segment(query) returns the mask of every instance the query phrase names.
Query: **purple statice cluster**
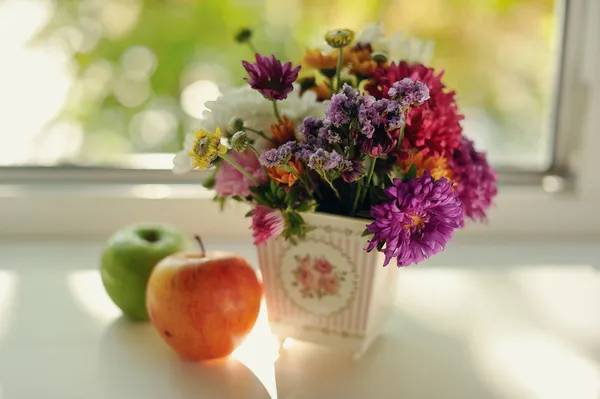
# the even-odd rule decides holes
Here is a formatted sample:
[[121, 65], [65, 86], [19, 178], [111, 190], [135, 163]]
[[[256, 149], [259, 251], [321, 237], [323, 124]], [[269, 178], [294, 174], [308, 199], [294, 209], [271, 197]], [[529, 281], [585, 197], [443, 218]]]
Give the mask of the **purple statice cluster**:
[[414, 81], [408, 77], [401, 80], [394, 82], [387, 93], [390, 98], [397, 101], [399, 105], [402, 109], [407, 109], [416, 106], [421, 105], [430, 98], [429, 88], [423, 83], [419, 81]]
[[307, 162], [307, 166], [311, 169], [325, 172], [336, 171], [340, 174], [353, 167], [352, 161], [344, 159], [342, 155], [333, 150], [331, 151], [327, 151], [322, 148], [319, 148], [309, 156]]
[[397, 266], [405, 266], [422, 261], [443, 250], [446, 244], [451, 238], [455, 229], [461, 226], [463, 219], [461, 203], [453, 193], [451, 184], [445, 177], [438, 180], [432, 179], [429, 171], [425, 171], [420, 178], [403, 181], [395, 178], [392, 185], [383, 190], [388, 197], [389, 201], [371, 207], [370, 213], [375, 221], [366, 227], [373, 235], [366, 250], [370, 252], [377, 247], [385, 256], [384, 266], [388, 265], [392, 258], [397, 258]]
[[429, 93], [427, 87], [420, 82], [409, 80], [399, 82], [395, 89], [395, 97], [378, 99], [370, 95], [361, 94], [355, 89], [345, 84], [341, 92], [333, 96], [327, 110], [324, 125], [350, 132], [352, 138], [362, 153], [375, 158], [387, 154], [397, 147], [399, 136], [399, 130], [405, 125], [405, 113], [411, 107], [421, 104], [428, 99]]
[[276, 148], [267, 151], [260, 155], [259, 159], [261, 164], [266, 167], [270, 167], [283, 166], [287, 165], [290, 160], [295, 153], [298, 148], [297, 142], [290, 141]]

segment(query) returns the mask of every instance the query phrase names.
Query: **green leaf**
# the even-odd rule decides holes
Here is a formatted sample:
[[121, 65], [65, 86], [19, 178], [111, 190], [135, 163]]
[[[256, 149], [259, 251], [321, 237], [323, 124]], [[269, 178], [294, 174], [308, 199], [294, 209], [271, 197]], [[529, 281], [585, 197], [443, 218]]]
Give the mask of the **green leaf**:
[[387, 201], [389, 200], [387, 196], [384, 191], [384, 189], [378, 186], [376, 186], [372, 188], [372, 190], [376, 198], [376, 199], [380, 200]]
[[274, 193], [266, 191], [268, 192], [263, 193], [266, 199], [270, 204], [275, 204], [277, 201], [277, 199]]
[[278, 186], [277, 188], [277, 184], [272, 178], [270, 181], [270, 190], [272, 193], [276, 193]]
[[203, 187], [210, 189], [214, 188], [214, 187], [216, 183], [216, 177], [215, 179], [216, 173], [216, 169], [215, 172], [211, 173], [211, 175], [206, 178], [203, 182]]
[[306, 212], [312, 209], [312, 205], [306, 202], [305, 202], [294, 208], [295, 211], [300, 212]]
[[413, 162], [406, 174], [405, 178], [409, 180], [411, 179], [415, 179], [417, 176], [417, 165], [414, 163]]
[[222, 211], [224, 211], [226, 205], [227, 197], [219, 197], [215, 199], [219, 202], [221, 212]]
[[290, 200], [289, 204], [292, 205], [296, 203], [297, 201], [297, 192], [294, 190], [290, 190]]
[[371, 215], [369, 210], [364, 210], [356, 213], [356, 215], [363, 218], [367, 218], [372, 219]]
[[282, 189], [278, 188], [276, 194], [279, 200], [284, 200], [285, 196], [286, 198], [286, 193]]
[[385, 241], [381, 241], [379, 242], [378, 242], [377, 246], [377, 250], [380, 251], [381, 251], [384, 245], [385, 245]]
[[236, 195], [231, 197], [232, 199], [239, 202], [243, 202], [244, 200], [245, 199], [238, 195]]
[[383, 175], [383, 185], [386, 187], [392, 186], [393, 185], [393, 181], [390, 175], [386, 173], [386, 174]]
[[374, 234], [372, 233], [367, 229], [365, 229], [361, 235], [361, 237], [363, 237], [368, 236]]
[[251, 210], [245, 214], [244, 217], [251, 217], [253, 214], [253, 210]]

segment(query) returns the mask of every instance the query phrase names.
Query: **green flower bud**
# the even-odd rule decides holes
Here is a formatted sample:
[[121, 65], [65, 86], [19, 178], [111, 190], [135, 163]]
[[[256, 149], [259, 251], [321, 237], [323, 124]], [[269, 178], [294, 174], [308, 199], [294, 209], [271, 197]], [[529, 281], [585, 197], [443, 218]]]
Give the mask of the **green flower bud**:
[[233, 117], [229, 122], [228, 127], [227, 129], [230, 134], [232, 134], [238, 131], [243, 130], [244, 126], [244, 122], [241, 118], [237, 117]]
[[342, 48], [346, 46], [351, 43], [354, 38], [354, 31], [347, 29], [337, 29], [326, 32], [325, 39], [329, 46], [336, 48]]
[[252, 143], [251, 140], [246, 133], [247, 132], [241, 131], [237, 131], [233, 136], [231, 140], [231, 144], [233, 149], [238, 152], [242, 152], [246, 150], [250, 147]]
[[372, 59], [378, 63], [383, 63], [387, 61], [387, 55], [380, 53], [374, 52], [371, 57], [372, 57]]
[[235, 36], [236, 43], [237, 42], [241, 44], [247, 42], [251, 39], [252, 35], [252, 30], [248, 28], [241, 28]]

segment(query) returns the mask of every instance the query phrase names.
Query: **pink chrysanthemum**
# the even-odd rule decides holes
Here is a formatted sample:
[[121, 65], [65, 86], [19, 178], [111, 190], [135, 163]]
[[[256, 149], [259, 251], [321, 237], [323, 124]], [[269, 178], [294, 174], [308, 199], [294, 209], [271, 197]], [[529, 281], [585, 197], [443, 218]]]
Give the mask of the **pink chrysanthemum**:
[[460, 227], [463, 218], [461, 204], [454, 194], [450, 182], [444, 177], [434, 182], [428, 170], [421, 177], [404, 182], [399, 179], [393, 179], [393, 185], [383, 190], [388, 197], [389, 201], [371, 207], [370, 213], [375, 221], [366, 228], [375, 235], [369, 242], [366, 250], [369, 252], [378, 247], [385, 256], [384, 266], [387, 266], [392, 258], [396, 258], [398, 267], [417, 263], [443, 250], [452, 236], [455, 228]]
[[264, 244], [271, 238], [280, 235], [284, 229], [284, 219], [282, 213], [278, 210], [261, 206], [257, 206], [252, 212], [252, 221], [251, 228], [253, 231], [254, 245], [258, 246]]
[[[250, 188], [256, 184], [253, 181], [244, 175], [237, 169], [227, 162], [222, 162], [215, 176], [215, 190], [218, 196], [228, 197], [233, 196], [247, 197], [251, 195]], [[253, 176], [255, 177], [258, 182], [263, 183], [267, 180], [263, 169], [256, 155], [251, 151], [246, 151], [242, 153], [238, 152], [231, 152], [229, 156]]]
[[250, 63], [246, 61], [242, 61], [243, 66], [250, 77], [244, 78], [252, 88], [260, 92], [266, 99], [273, 100], [284, 100], [293, 89], [293, 84], [298, 77], [300, 66], [293, 67], [289, 61], [283, 64], [273, 54], [269, 57], [264, 56], [255, 53], [256, 63]]
[[463, 138], [459, 149], [454, 151], [453, 156], [450, 158], [449, 165], [453, 170], [456, 183], [455, 193], [462, 203], [464, 216], [476, 221], [486, 221], [486, 210], [493, 204], [493, 199], [497, 193], [497, 178], [495, 173], [488, 163], [486, 157], [485, 153], [477, 152], [474, 147], [473, 142], [467, 138]]
[[459, 148], [462, 131], [460, 122], [464, 117], [460, 115], [454, 97], [455, 91], [445, 91], [445, 86], [441, 81], [444, 72], [435, 74], [433, 69], [420, 64], [409, 64], [403, 61], [397, 65], [393, 63], [386, 67], [380, 67], [373, 73], [373, 81], [364, 87], [368, 92], [377, 98], [386, 98], [390, 89], [397, 82], [405, 78], [423, 82], [429, 90], [430, 99], [420, 106], [412, 109], [407, 116], [402, 149], [416, 149], [425, 155], [442, 156], [449, 157], [454, 149]]

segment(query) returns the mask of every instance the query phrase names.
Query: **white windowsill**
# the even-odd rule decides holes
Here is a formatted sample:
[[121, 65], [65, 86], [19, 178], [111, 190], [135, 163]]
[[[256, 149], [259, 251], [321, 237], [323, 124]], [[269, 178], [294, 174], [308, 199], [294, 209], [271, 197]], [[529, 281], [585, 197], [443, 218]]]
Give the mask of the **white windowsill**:
[[[250, 238], [249, 219], [243, 216], [250, 209], [245, 205], [232, 201], [222, 213], [218, 204], [213, 201], [211, 192], [198, 186], [178, 185], [120, 185], [20, 186], [0, 186], [0, 237], [105, 237], [127, 224], [148, 221], [169, 223], [189, 233], [233, 239], [246, 239]], [[595, 218], [599, 196], [581, 196], [573, 193], [549, 194], [539, 188], [527, 187], [506, 187], [501, 189], [494, 208], [489, 211], [489, 224], [471, 224], [456, 233], [458, 239], [508, 238], [514, 240], [550, 237], [571, 238], [577, 237], [590, 238], [600, 235], [600, 218]]]

